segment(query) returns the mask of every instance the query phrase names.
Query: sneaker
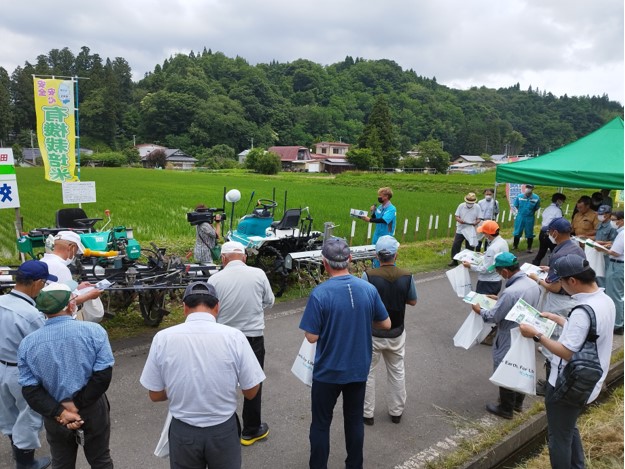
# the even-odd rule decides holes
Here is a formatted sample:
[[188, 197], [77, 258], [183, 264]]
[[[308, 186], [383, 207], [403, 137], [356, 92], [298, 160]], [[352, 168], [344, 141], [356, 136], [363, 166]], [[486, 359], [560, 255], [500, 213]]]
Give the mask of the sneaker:
[[364, 424], [369, 426], [373, 426], [374, 424], [374, 417], [370, 417], [370, 418], [367, 417], [363, 417]]
[[396, 415], [398, 416], [391, 415], [391, 421], [396, 424], [399, 424], [401, 421], [401, 415]]
[[506, 411], [502, 409], [500, 405], [494, 404], [487, 404], [486, 406], [486, 410], [491, 413], [505, 419], [512, 419], [513, 417], [513, 412], [511, 411]]
[[267, 437], [269, 433], [269, 426], [265, 423], [261, 423], [261, 424], [257, 432], [251, 435], [241, 435], [240, 443], [245, 446], [249, 446], [260, 440], [261, 440]]

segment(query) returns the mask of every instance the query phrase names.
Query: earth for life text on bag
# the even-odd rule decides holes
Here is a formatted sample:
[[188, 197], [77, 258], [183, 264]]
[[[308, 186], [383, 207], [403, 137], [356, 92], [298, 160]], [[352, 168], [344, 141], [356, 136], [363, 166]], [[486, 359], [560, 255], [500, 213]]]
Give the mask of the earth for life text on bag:
[[566, 403], [577, 407], [585, 405], [599, 380], [601, 379], [603, 372], [598, 355], [596, 341], [597, 337], [596, 330], [596, 319], [594, 311], [589, 305], [579, 305], [573, 309], [580, 308], [584, 310], [590, 319], [590, 328], [586, 339], [582, 347], [579, 351], [574, 353], [570, 361], [562, 368], [560, 361], [559, 372], [551, 399]]
[[511, 344], [510, 348], [489, 380], [494, 384], [514, 391], [532, 395], [536, 395], [536, 364], [534, 343], [532, 339], [524, 338], [521, 334], [519, 328], [515, 327], [510, 331], [511, 337]]
[[293, 374], [305, 384], [309, 386], [312, 386], [314, 364], [316, 349], [316, 343], [310, 343], [305, 337], [296, 357], [291, 370]]

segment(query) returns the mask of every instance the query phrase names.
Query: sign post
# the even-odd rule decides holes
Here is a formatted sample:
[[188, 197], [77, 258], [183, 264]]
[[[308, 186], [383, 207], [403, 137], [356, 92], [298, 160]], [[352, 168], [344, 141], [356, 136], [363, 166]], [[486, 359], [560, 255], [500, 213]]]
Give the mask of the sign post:
[[[11, 148], [0, 148], [0, 209], [14, 208], [15, 212], [15, 229], [17, 238], [21, 235], [22, 229], [18, 188], [16, 177], [13, 152]], [[25, 260], [23, 252], [20, 256], [22, 261]]]

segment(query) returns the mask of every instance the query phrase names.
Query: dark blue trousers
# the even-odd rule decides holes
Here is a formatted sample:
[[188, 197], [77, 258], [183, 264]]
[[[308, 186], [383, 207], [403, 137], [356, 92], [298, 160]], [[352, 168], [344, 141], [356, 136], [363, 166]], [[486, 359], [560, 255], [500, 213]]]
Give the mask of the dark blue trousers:
[[313, 380], [311, 395], [312, 419], [309, 438], [311, 447], [309, 466], [312, 469], [326, 469], [330, 450], [330, 428], [333, 416], [333, 411], [339, 395], [343, 394], [343, 410], [345, 441], [347, 455], [344, 467], [352, 469], [361, 469], [363, 465], [364, 426], [363, 417], [364, 401], [366, 382], [358, 382], [343, 384], [326, 383]]
[[580, 434], [576, 424], [577, 420], [584, 407], [575, 407], [552, 400], [554, 389], [548, 382], [546, 388], [545, 403], [548, 425], [548, 443], [550, 458], [552, 469], [581, 469], [585, 468], [584, 455]]
[[[258, 431], [261, 424], [262, 382], [258, 391], [255, 397], [250, 400], [244, 398], [242, 414], [243, 425], [242, 434], [245, 436], [255, 435]], [[264, 369], [264, 361], [265, 355], [264, 338], [262, 335], [257, 337], [247, 337], [249, 343], [262, 369]]]

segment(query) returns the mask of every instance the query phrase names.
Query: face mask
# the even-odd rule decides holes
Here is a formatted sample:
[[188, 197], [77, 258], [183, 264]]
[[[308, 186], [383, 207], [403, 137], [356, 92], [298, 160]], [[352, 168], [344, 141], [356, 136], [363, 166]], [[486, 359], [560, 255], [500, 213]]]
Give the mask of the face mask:
[[486, 201], [490, 201], [492, 200], [492, 196], [488, 195], [486, 195], [485, 198]]
[[551, 243], [553, 244], [557, 244], [556, 241], [556, 240], [552, 235], [548, 235], [548, 237]]
[[611, 220], [610, 223], [612, 227], [612, 228], [617, 229], [620, 227], [618, 226], [616, 221], [615, 220]]
[[63, 260], [63, 263], [67, 266], [68, 266], [74, 262], [75, 258], [76, 257], [73, 257]]
[[605, 220], [605, 216], [603, 215], [598, 215], [597, 217], [599, 221], [603, 222]]
[[468, 208], [472, 208], [474, 204], [472, 203], [466, 203], [466, 205]]
[[382, 197], [378, 197], [378, 199], [377, 199], [379, 203], [383, 203], [383, 199]]
[[563, 202], [562, 201], [559, 201], [555, 202], [555, 203], [558, 208], [562, 206], [563, 204]]

